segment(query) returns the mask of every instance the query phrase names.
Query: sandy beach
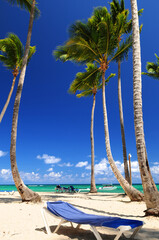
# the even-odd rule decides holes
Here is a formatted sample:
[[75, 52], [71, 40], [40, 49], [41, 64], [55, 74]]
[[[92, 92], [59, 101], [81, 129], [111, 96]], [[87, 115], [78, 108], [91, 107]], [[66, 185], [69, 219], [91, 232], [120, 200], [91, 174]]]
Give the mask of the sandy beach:
[[[43, 207], [45, 201], [57, 201], [59, 200], [66, 201], [72, 204], [76, 207], [88, 213], [105, 215], [112, 216], [119, 216], [124, 218], [128, 218], [141, 220], [145, 223], [143, 227], [137, 235], [136, 239], [156, 240], [159, 239], [159, 218], [153, 217], [144, 217], [145, 203], [143, 202], [140, 203], [136, 202], [130, 202], [129, 198], [121, 194], [105, 193], [92, 194], [88, 193], [80, 193], [76, 194], [66, 193], [40, 193], [42, 199], [42, 203], [35, 204], [31, 203], [22, 203], [18, 192], [15, 192], [12, 196], [7, 193], [0, 193], [0, 211], [1, 215], [0, 220], [0, 239], [7, 240], [51, 240], [55, 239], [60, 240], [70, 239], [77, 240], [95, 240], [94, 236], [88, 225], [82, 225], [80, 229], [76, 230], [71, 227], [69, 223], [62, 225], [56, 234], [47, 235], [45, 229], [40, 209]], [[109, 230], [105, 228], [97, 228], [101, 234], [102, 238], [110, 240], [114, 239], [115, 233], [116, 230]], [[52, 233], [59, 221], [49, 215], [47, 216], [48, 222], [51, 227]], [[130, 235], [130, 231], [125, 234], [127, 237]], [[126, 239], [124, 236], [119, 239]]]

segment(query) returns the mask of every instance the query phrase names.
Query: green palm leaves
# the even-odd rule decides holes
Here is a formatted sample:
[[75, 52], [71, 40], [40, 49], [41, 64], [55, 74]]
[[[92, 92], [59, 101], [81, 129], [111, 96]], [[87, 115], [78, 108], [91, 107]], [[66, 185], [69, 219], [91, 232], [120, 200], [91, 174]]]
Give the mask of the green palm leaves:
[[116, 24], [116, 30], [120, 37], [123, 33], [127, 32], [127, 33], [131, 32], [132, 26], [132, 21], [130, 20], [128, 20], [129, 10], [125, 8], [124, 0], [121, 0], [120, 4], [118, 0], [113, 0], [110, 4], [111, 10], [110, 8], [112, 19], [114, 24]]
[[70, 60], [76, 63], [84, 64], [97, 62], [98, 67], [102, 67], [105, 62], [105, 71], [108, 67], [108, 64], [113, 60], [117, 58], [126, 51], [129, 46], [130, 45], [123, 47], [123, 44], [117, 51], [118, 37], [118, 31], [116, 31], [116, 26], [113, 22], [111, 15], [108, 11], [106, 7], [100, 7], [95, 9], [93, 14], [91, 18], [85, 23], [78, 21], [71, 26], [69, 30], [69, 40], [64, 43], [64, 45], [58, 47], [53, 53], [56, 59], [64, 62]]
[[0, 57], [0, 61], [3, 62], [4, 66], [5, 66], [9, 69], [13, 69], [12, 70], [16, 68], [20, 68], [21, 67], [23, 52], [24, 51], [23, 46], [19, 38], [14, 34], [10, 33], [7, 38], [3, 39], [0, 40], [0, 49], [1, 53]]
[[[80, 98], [81, 97], [85, 97], [90, 96], [94, 94], [94, 96], [97, 92], [99, 90], [102, 88], [102, 84], [101, 80], [102, 74], [98, 67], [97, 68], [97, 64], [93, 64], [89, 63], [85, 69], [85, 72], [80, 72], [76, 74], [76, 77], [73, 82], [72, 82], [70, 87], [69, 90], [70, 93], [76, 93], [77, 91], [81, 92], [76, 95], [76, 96]], [[106, 79], [105, 83], [108, 83], [110, 78], [114, 77], [116, 75], [114, 74], [110, 74], [110, 76]]]
[[70, 60], [79, 63], [84, 64], [90, 62], [96, 62], [100, 63], [105, 56], [110, 55], [114, 51], [114, 47], [117, 43], [117, 38], [112, 34], [113, 30], [113, 24], [111, 20], [111, 17], [107, 9], [105, 8], [99, 8], [95, 9], [93, 16], [89, 19], [88, 19], [87, 23], [83, 23], [79, 21], [71, 26], [69, 31], [70, 35], [70, 39], [62, 46], [58, 47], [54, 54], [57, 59], [64, 61]]
[[153, 62], [147, 62], [146, 69], [147, 69], [147, 73], [145, 73], [143, 72], [142, 74], [149, 76], [155, 79], [159, 79], [159, 56], [158, 58], [157, 54], [155, 54], [156, 58], [156, 62], [155, 63]]
[[100, 88], [101, 84], [100, 80], [101, 78], [101, 73], [96, 65], [89, 63], [91, 64], [87, 64], [87, 67], [85, 72], [80, 72], [76, 74], [76, 77], [72, 83], [69, 90], [70, 93], [75, 93], [78, 91], [82, 92], [81, 93], [76, 95], [78, 96], [77, 97], [87, 96], [91, 96], [94, 92], [96, 94], [98, 88]]
[[[31, 11], [33, 0], [5, 0], [8, 2], [12, 5], [15, 5], [21, 8], [22, 9], [24, 9], [28, 11], [28, 12], [32, 12]], [[34, 14], [34, 18], [38, 18], [40, 16], [40, 12], [38, 8], [35, 8]]]
[[[4, 39], [0, 39], [0, 60], [6, 68], [7, 67], [10, 71], [11, 69], [14, 77], [12, 83], [11, 89], [8, 96], [7, 100], [4, 106], [0, 115], [0, 122], [1, 122], [7, 108], [10, 101], [11, 96], [14, 88], [16, 78], [20, 71], [22, 67], [22, 61], [24, 54], [24, 48], [20, 40], [17, 35], [13, 34], [14, 33], [9, 33], [7, 38]], [[35, 46], [31, 47], [30, 45], [28, 59], [27, 63], [29, 62], [32, 56], [35, 52], [36, 50]]]
[[[22, 65], [22, 60], [24, 53], [24, 48], [20, 40], [17, 35], [13, 34], [14, 33], [9, 33], [7, 38], [4, 39], [0, 39], [0, 60], [4, 65], [6, 67], [9, 69], [13, 70], [15, 69], [20, 70]], [[28, 59], [28, 63], [29, 61], [36, 50], [35, 46], [30, 48]]]

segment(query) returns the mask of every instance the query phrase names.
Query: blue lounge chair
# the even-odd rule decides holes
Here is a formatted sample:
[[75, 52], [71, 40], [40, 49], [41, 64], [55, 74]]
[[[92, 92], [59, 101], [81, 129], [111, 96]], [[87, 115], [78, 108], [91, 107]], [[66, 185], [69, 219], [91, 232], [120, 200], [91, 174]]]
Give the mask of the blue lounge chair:
[[55, 189], [55, 191], [59, 193], [60, 192], [61, 193], [70, 192], [70, 188], [68, 187], [69, 188], [65, 187], [61, 187], [60, 185], [57, 185]]
[[70, 191], [71, 193], [75, 193], [80, 192], [80, 190], [76, 188], [73, 187], [75, 186], [70, 186]]
[[50, 234], [51, 232], [47, 222], [45, 213], [47, 212], [54, 216], [55, 217], [60, 219], [61, 220], [59, 224], [56, 228], [54, 232], [57, 232], [62, 223], [69, 222], [70, 222], [73, 227], [73, 223], [79, 224], [77, 225], [77, 229], [79, 228], [81, 224], [89, 224], [97, 240], [102, 240], [102, 239], [99, 233], [96, 228], [97, 227], [104, 227], [117, 229], [119, 230], [114, 240], [118, 240], [123, 233], [131, 229], [135, 229], [132, 235], [130, 236], [133, 238], [143, 225], [143, 222], [138, 220], [134, 220], [121, 218], [117, 217], [112, 217], [99, 215], [87, 214], [81, 211], [70, 204], [66, 202], [60, 201], [56, 201], [58, 202], [46, 202], [44, 207], [42, 209], [42, 215], [45, 225], [47, 233]]

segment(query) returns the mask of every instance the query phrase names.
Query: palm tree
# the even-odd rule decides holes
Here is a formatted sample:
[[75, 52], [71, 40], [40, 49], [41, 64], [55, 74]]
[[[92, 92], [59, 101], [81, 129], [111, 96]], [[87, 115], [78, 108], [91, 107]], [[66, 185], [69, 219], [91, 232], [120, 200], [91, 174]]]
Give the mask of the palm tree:
[[140, 171], [142, 182], [144, 194], [144, 199], [146, 204], [147, 210], [145, 211], [147, 215], [154, 215], [159, 216], [159, 192], [158, 192], [151, 175], [150, 170], [148, 163], [145, 144], [144, 130], [143, 123], [142, 102], [141, 69], [141, 54], [140, 45], [139, 24], [138, 17], [137, 0], [131, 0], [132, 21], [133, 37], [133, 81], [134, 115], [134, 120], [136, 140], [137, 153]]
[[119, 57], [120, 54], [126, 51], [124, 44], [121, 44], [120, 48], [116, 51], [118, 41], [114, 27], [115, 28], [110, 15], [106, 7], [95, 8], [92, 18], [88, 19], [87, 23], [83, 23], [79, 21], [72, 25], [70, 29], [70, 38], [63, 46], [59, 46], [55, 52], [54, 50], [54, 54], [57, 59], [64, 61], [70, 60], [74, 62], [83, 64], [91, 62], [96, 62], [102, 74], [102, 85], [103, 107], [104, 121], [105, 137], [105, 141], [108, 160], [113, 171], [117, 179], [124, 190], [131, 200], [136, 200], [138, 201], [143, 199], [143, 195], [137, 190], [132, 187], [124, 178], [118, 169], [116, 165], [112, 156], [109, 137], [108, 125], [106, 104], [105, 89], [105, 73], [109, 66], [110, 62]]
[[155, 54], [156, 58], [156, 62], [155, 63], [153, 62], [147, 62], [146, 68], [147, 70], [146, 74], [145, 72], [144, 72], [141, 74], [149, 76], [155, 79], [159, 79], [159, 56], [158, 58], [157, 54]]
[[[156, 63], [151, 62], [147, 62], [146, 69], [147, 69], [147, 73], [143, 72], [141, 73], [144, 75], [146, 75], [151, 77], [155, 79], [159, 79], [159, 58], [155, 53], [156, 59], [157, 57]], [[147, 155], [146, 148], [145, 146], [146, 161], [146, 165], [148, 169], [149, 175], [150, 178], [154, 189], [157, 191], [157, 188], [153, 179], [151, 173], [149, 165]]]
[[20, 101], [23, 87], [26, 69], [27, 64], [31, 38], [33, 23], [34, 18], [39, 14], [39, 10], [35, 7], [36, 3], [35, 0], [8, 0], [8, 2], [15, 4], [30, 11], [30, 18], [28, 31], [24, 54], [23, 57], [21, 71], [18, 84], [15, 100], [14, 105], [13, 114], [12, 125], [11, 138], [10, 153], [11, 165], [12, 173], [15, 184], [16, 187], [22, 199], [22, 201], [35, 201], [33, 202], [41, 201], [41, 197], [36, 193], [29, 189], [24, 183], [21, 178], [17, 167], [16, 158], [16, 145], [17, 131], [18, 117]]
[[[111, 14], [113, 23], [116, 25], [116, 31], [118, 35], [118, 50], [122, 39], [125, 34], [128, 35], [130, 32], [131, 34], [132, 26], [132, 20], [128, 20], [129, 10], [127, 9], [125, 9], [125, 5], [124, 0], [121, 0], [120, 4], [118, 0], [113, 0], [110, 4], [111, 8], [110, 9]], [[119, 108], [120, 122], [122, 141], [123, 153], [124, 165], [125, 179], [130, 183], [131, 183], [128, 166], [127, 155], [126, 144], [125, 137], [124, 124], [123, 107], [122, 100], [121, 81], [121, 61], [123, 60], [121, 56], [117, 59], [118, 67], [118, 100]], [[128, 37], [128, 43], [129, 45], [127, 49], [127, 55], [128, 53], [128, 52], [132, 46], [132, 44], [129, 44], [130, 40], [129, 39], [133, 37], [130, 34]], [[140, 16], [143, 11], [143, 9], [140, 9], [138, 13]], [[140, 29], [142, 29], [142, 24], [141, 27]]]
[[[94, 117], [95, 105], [96, 101], [96, 97], [97, 91], [101, 89], [102, 88], [101, 79], [101, 71], [100, 73], [98, 66], [97, 68], [97, 64], [93, 64], [89, 63], [88, 65], [87, 63], [87, 67], [85, 72], [80, 72], [76, 74], [76, 78], [74, 80], [71, 84], [69, 91], [71, 93], [76, 93], [76, 91], [81, 91], [76, 96], [80, 98], [81, 97], [93, 96], [93, 101], [91, 117], [90, 137], [91, 141], [91, 185], [90, 192], [93, 193], [97, 193], [96, 185], [95, 182], [94, 163]], [[105, 81], [108, 82], [110, 78], [114, 76], [116, 74], [111, 74], [107, 80]]]
[[[123, 34], [128, 33], [131, 31], [131, 21], [128, 21], [128, 17], [129, 11], [124, 9], [126, 8], [125, 7], [124, 0], [121, 0], [120, 4], [118, 0], [113, 0], [110, 4], [111, 8], [112, 9], [110, 9], [113, 22], [116, 26], [116, 30], [118, 35], [118, 48], [119, 50], [121, 40]], [[117, 61], [118, 63], [118, 100], [119, 108], [120, 122], [122, 141], [123, 154], [124, 166], [125, 178], [130, 184], [129, 168], [128, 170], [127, 155], [126, 144], [125, 137], [124, 124], [123, 107], [122, 100], [121, 81], [121, 62], [119, 57]]]
[[[17, 75], [18, 77], [19, 72], [21, 69], [22, 63], [22, 59], [24, 52], [24, 48], [20, 40], [17, 35], [13, 34], [14, 33], [9, 33], [7, 38], [3, 39], [0, 40], [0, 50], [1, 54], [0, 56], [0, 60], [7, 69], [12, 70], [13, 77], [12, 85], [6, 102], [1, 112], [0, 117], [0, 122], [1, 122], [5, 113], [11, 98]], [[30, 59], [35, 52], [36, 49], [35, 46], [34, 47], [30, 47], [28, 58], [28, 63]]]

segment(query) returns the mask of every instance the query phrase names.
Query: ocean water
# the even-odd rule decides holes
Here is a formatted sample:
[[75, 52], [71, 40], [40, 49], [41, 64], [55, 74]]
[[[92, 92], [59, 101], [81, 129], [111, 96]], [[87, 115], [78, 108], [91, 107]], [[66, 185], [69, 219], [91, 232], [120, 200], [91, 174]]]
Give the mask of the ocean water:
[[[36, 192], [55, 192], [56, 184], [26, 184], [30, 189]], [[106, 189], [100, 189], [104, 185], [100, 184], [96, 184], [97, 190], [99, 192], [105, 192], [120, 193], [124, 193], [123, 189], [122, 188], [119, 184], [114, 184], [112, 185], [116, 188], [112, 190]], [[89, 192], [90, 186], [90, 184], [60, 184], [61, 187], [69, 187], [71, 185], [75, 187], [76, 188], [81, 189], [80, 193], [81, 192]], [[0, 191], [17, 191], [15, 185], [0, 185]], [[140, 191], [143, 192], [143, 188], [141, 184], [134, 184], [133, 186]], [[159, 184], [156, 184], [158, 191], [159, 189]]]

